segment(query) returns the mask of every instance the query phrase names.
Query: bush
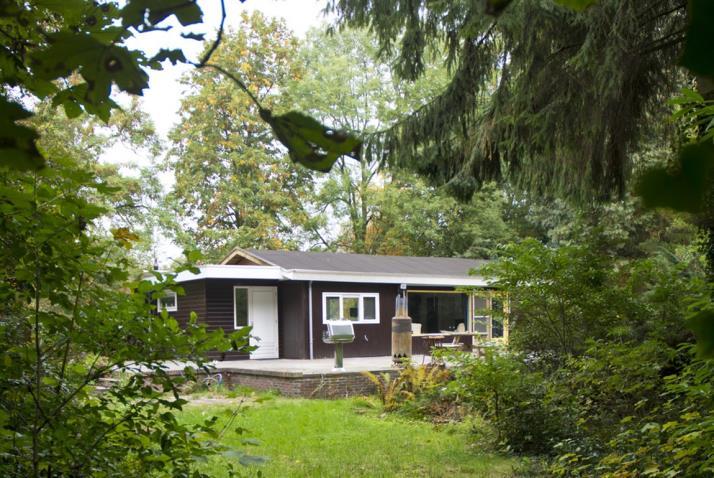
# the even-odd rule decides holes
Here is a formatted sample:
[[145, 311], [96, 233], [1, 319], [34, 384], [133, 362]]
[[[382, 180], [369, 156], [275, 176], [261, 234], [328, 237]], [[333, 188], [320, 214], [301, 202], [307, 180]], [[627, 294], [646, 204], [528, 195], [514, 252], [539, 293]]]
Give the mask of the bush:
[[[656, 388], [649, 385], [647, 379], [634, 384], [634, 375], [619, 388], [625, 390], [629, 389], [642, 397], [630, 411], [619, 419], [604, 431], [599, 431], [598, 449], [584, 447], [582, 441], [570, 440], [560, 444], [561, 454], [552, 464], [550, 472], [556, 476], [573, 477], [587, 477], [591, 476], [618, 477], [640, 476], [663, 477], [683, 476], [690, 477], [710, 477], [714, 472], [714, 456], [711, 452], [714, 441], [714, 360], [693, 360], [676, 375], [671, 375], [652, 381], [661, 385]], [[602, 417], [609, 414], [601, 411], [588, 423], [602, 422]], [[610, 387], [604, 386], [601, 378], [595, 378], [596, 387], [604, 391]], [[680, 351], [691, 358], [691, 347], [687, 346]], [[625, 403], [631, 402], [636, 397], [620, 398]], [[593, 404], [583, 414], [594, 411], [597, 407]]]
[[404, 413], [420, 416], [440, 416], [445, 415], [444, 404], [439, 404], [438, 395], [438, 388], [443, 387], [450, 378], [450, 374], [443, 366], [430, 364], [415, 366], [408, 361], [397, 376], [387, 373], [383, 373], [378, 376], [370, 372], [362, 372], [376, 387], [378, 396], [382, 402], [385, 411], [394, 411], [398, 410]]
[[546, 380], [542, 373], [532, 371], [527, 366], [522, 356], [497, 351], [486, 353], [485, 358], [478, 358], [468, 354], [456, 353], [452, 356], [454, 379], [448, 386], [448, 391], [456, 400], [464, 403], [473, 411], [479, 414], [492, 423], [496, 434], [495, 439], [500, 446], [518, 453], [544, 454], [551, 453], [553, 444], [564, 437], [572, 426], [571, 413], [563, 394], [556, 391], [556, 386]]

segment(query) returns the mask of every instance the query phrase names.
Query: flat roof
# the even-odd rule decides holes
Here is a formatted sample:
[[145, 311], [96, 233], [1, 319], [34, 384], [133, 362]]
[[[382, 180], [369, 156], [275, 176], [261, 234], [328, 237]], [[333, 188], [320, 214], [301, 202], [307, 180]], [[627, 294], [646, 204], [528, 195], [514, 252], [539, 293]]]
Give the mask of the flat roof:
[[489, 261], [471, 259], [430, 257], [390, 256], [321, 252], [275, 251], [263, 251], [252, 249], [236, 249], [219, 265], [207, 265], [200, 267], [199, 275], [183, 271], [177, 278], [178, 282], [210, 278], [217, 279], [254, 279], [337, 282], [401, 284], [416, 286], [473, 286], [480, 287], [489, 286], [488, 281], [478, 274], [471, 275], [470, 271], [476, 271]]

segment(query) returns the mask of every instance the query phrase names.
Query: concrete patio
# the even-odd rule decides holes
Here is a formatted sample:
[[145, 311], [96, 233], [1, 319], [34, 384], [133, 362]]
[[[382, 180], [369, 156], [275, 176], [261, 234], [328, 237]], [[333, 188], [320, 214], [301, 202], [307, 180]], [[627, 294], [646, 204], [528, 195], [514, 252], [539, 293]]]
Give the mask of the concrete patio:
[[[397, 369], [393, 365], [391, 356], [374, 357], [344, 358], [344, 370], [333, 370], [334, 358], [307, 360], [285, 359], [217, 361], [212, 362], [212, 370], [206, 377], [203, 371], [198, 374], [210, 379], [213, 384], [217, 382], [232, 386], [244, 386], [259, 390], [274, 390], [285, 396], [313, 398], [337, 398], [349, 396], [370, 394], [374, 392], [374, 384], [364, 376], [362, 372], [397, 374]], [[171, 362], [166, 364], [167, 371], [171, 374], [182, 374], [187, 363]], [[412, 356], [412, 363], [421, 364], [424, 358], [420, 355]], [[426, 357], [425, 363], [429, 363], [429, 357]]]
[[[356, 373], [367, 371], [375, 372], [395, 370], [391, 356], [382, 356], [378, 357], [357, 357], [344, 359], [344, 370], [340, 371], [333, 370], [334, 364], [333, 358], [307, 360], [297, 359], [234, 360], [218, 361], [211, 362], [211, 366], [218, 373], [225, 371], [239, 371], [258, 373], [266, 373], [287, 376], [295, 376], [321, 374], [333, 374]], [[166, 365], [169, 372], [181, 372], [187, 364], [179, 362], [168, 362]], [[430, 356], [414, 355], [411, 362], [415, 364], [429, 363]]]

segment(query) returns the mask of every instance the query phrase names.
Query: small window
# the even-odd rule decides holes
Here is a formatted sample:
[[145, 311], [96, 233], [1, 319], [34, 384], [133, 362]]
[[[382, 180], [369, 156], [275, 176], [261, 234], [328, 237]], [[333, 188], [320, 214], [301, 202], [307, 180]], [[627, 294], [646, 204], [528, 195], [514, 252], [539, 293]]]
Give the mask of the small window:
[[234, 287], [234, 328], [238, 329], [249, 325], [248, 318], [248, 289], [243, 287]]
[[370, 324], [379, 323], [379, 294], [375, 293], [323, 293], [323, 323], [328, 320], [349, 320], [355, 323], [361, 323]]
[[168, 290], [170, 291], [165, 291], [163, 296], [157, 299], [157, 310], [160, 311], [165, 310], [168, 312], [173, 312], [177, 311], [177, 296], [176, 292]]

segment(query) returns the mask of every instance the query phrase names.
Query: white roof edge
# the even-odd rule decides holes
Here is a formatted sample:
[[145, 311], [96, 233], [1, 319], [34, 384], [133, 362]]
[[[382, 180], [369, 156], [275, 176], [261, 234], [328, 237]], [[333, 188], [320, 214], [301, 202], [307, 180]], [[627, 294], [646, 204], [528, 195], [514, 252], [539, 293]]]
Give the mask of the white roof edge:
[[286, 271], [286, 278], [292, 280], [307, 280], [333, 282], [378, 283], [415, 285], [424, 286], [468, 286], [485, 287], [491, 283], [481, 276], [447, 276], [412, 274], [372, 273], [373, 274], [353, 272], [308, 270], [296, 269], [294, 270]]
[[184, 271], [178, 274], [176, 278], [176, 282], [184, 282], [203, 279], [254, 279], [283, 280], [284, 276], [282, 268], [275, 266], [259, 266], [237, 265], [204, 265], [199, 267], [200, 272], [197, 275], [189, 271]]
[[368, 273], [337, 271], [330, 271], [299, 269], [287, 270], [277, 266], [221, 265], [205, 265], [199, 267], [200, 271], [197, 275], [185, 270], [176, 276], [176, 282], [185, 282], [203, 279], [294, 280], [333, 282], [404, 284], [415, 286], [448, 286], [455, 287], [464, 286], [487, 287], [491, 282], [478, 275], [470, 276], [449, 276], [410, 274], [380, 273]]

